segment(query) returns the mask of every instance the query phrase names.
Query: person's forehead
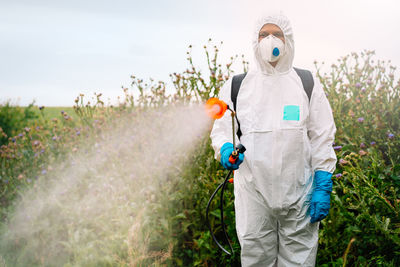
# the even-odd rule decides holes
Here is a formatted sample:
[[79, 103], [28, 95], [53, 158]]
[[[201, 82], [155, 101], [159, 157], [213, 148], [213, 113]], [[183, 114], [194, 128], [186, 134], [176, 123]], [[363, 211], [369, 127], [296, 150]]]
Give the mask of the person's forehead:
[[265, 24], [261, 27], [260, 32], [263, 31], [272, 31], [276, 32], [277, 31], [282, 32], [282, 31], [279, 26], [275, 25], [277, 24], [268, 23], [266, 24]]

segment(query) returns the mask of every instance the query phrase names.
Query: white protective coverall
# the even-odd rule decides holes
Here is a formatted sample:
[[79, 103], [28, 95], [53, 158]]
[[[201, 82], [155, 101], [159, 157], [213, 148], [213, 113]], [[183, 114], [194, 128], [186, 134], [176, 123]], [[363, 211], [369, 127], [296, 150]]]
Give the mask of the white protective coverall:
[[[246, 148], [244, 161], [234, 175], [235, 212], [237, 233], [241, 247], [241, 258], [242, 266], [314, 266], [317, 252], [319, 222], [310, 224], [310, 216], [308, 212], [313, 186], [314, 171], [320, 170], [333, 173], [336, 162], [336, 156], [332, 146], [336, 130], [330, 106], [319, 80], [314, 76], [314, 85], [311, 101], [307, 97], [300, 78], [293, 68], [294, 44], [292, 29], [288, 20], [283, 14], [262, 17], [256, 24], [253, 39], [253, 45], [257, 68], [250, 70], [243, 81], [237, 97], [237, 116], [240, 123], [242, 134], [240, 141]], [[270, 64], [262, 59], [259, 51], [258, 34], [263, 25], [270, 23], [277, 25], [284, 32], [285, 52], [280, 58], [275, 68]], [[211, 134], [212, 143], [216, 159], [220, 158], [219, 150], [225, 142], [232, 142], [231, 115], [227, 112], [222, 118], [215, 121]], [[221, 88], [219, 98], [232, 107], [231, 94], [231, 79]], [[287, 116], [287, 112], [296, 112], [298, 116]]]

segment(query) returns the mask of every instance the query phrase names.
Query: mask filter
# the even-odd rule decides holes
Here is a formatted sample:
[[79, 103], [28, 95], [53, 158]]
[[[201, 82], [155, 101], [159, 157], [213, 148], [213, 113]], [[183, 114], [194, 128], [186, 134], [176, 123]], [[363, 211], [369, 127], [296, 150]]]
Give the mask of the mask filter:
[[267, 62], [274, 62], [276, 61], [283, 55], [285, 46], [284, 45], [283, 41], [276, 37], [271, 34], [259, 41], [259, 46], [260, 52], [262, 59], [266, 61]]

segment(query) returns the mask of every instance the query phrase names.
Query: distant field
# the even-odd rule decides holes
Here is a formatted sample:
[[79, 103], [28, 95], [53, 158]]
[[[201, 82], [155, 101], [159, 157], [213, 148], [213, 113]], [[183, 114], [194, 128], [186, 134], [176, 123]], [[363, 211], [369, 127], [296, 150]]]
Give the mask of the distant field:
[[41, 116], [40, 112], [41, 114], [42, 111], [46, 119], [58, 118], [62, 118], [61, 110], [62, 111], [67, 112], [69, 116], [70, 116], [75, 120], [79, 119], [78, 118], [78, 117], [74, 111], [73, 107], [45, 107], [41, 112], [39, 109], [39, 107], [35, 106], [33, 110], [39, 116]]

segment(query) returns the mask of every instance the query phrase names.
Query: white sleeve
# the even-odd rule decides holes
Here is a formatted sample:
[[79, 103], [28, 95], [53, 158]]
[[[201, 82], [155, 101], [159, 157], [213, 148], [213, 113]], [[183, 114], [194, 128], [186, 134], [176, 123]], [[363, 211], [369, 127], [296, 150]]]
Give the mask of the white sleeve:
[[[215, 120], [210, 136], [212, 141], [212, 146], [215, 152], [215, 159], [220, 160], [220, 150], [223, 144], [227, 142], [233, 143], [232, 136], [233, 136], [232, 127], [232, 118], [231, 113], [228, 109], [222, 118]], [[233, 110], [233, 104], [231, 100], [231, 90], [232, 78], [225, 82], [225, 83], [220, 90], [218, 98], [223, 101]], [[236, 144], [238, 143], [238, 139], [236, 133], [238, 125], [236, 119], [234, 120], [235, 126], [235, 132]]]
[[320, 170], [332, 173], [334, 172], [336, 165], [337, 158], [332, 145], [334, 141], [336, 129], [331, 108], [328, 100], [323, 89], [319, 79], [314, 76], [314, 86], [312, 96], [310, 102], [310, 108], [308, 126], [308, 135], [311, 145], [311, 164], [313, 172]]

